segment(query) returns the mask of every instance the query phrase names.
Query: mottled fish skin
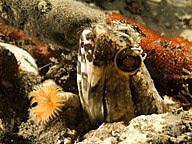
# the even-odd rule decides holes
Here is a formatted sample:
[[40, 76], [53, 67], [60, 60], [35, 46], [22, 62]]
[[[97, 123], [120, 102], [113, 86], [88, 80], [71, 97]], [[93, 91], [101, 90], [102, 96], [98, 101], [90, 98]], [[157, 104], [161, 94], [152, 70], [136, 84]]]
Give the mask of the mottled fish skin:
[[[105, 121], [109, 122], [121, 120], [128, 121], [135, 117], [134, 110], [135, 110], [130, 88], [130, 75], [134, 75], [140, 68], [143, 63], [144, 58], [141, 55], [143, 51], [138, 44], [140, 41], [139, 34], [133, 29], [131, 25], [117, 22], [114, 22], [113, 25], [101, 24], [97, 24], [91, 27], [92, 28], [87, 28], [82, 32], [80, 40], [78, 56], [77, 77], [78, 86], [80, 98], [82, 105], [83, 109], [87, 112], [90, 119], [93, 123], [99, 123]], [[126, 65], [132, 64], [132, 57], [134, 64], [137, 58], [140, 62], [134, 70], [126, 72], [119, 67], [119, 62], [116, 62], [118, 57], [124, 61]]]

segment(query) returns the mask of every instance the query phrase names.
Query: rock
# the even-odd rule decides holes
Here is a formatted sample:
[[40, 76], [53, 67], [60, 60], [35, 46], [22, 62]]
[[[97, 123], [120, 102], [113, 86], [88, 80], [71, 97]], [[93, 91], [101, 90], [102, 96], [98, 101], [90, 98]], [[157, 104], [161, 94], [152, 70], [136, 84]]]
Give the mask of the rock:
[[147, 0], [149, 1], [159, 3], [162, 1], [160, 0]]
[[167, 3], [173, 6], [180, 7], [185, 7], [192, 6], [192, 1], [190, 0], [166, 0]]
[[[143, 115], [135, 118], [131, 120], [129, 125], [125, 126], [122, 122], [108, 123], [103, 123], [98, 129], [90, 131], [89, 133], [85, 135], [85, 139], [80, 143], [82, 144], [86, 142], [88, 143], [94, 140], [94, 142], [103, 143], [107, 142], [112, 144], [115, 140], [117, 143], [124, 144], [130, 144], [135, 143], [133, 144], [146, 143], [144, 144], [151, 143], [177, 143], [182, 142], [186, 143], [192, 141], [192, 109], [188, 111], [183, 111], [182, 109], [178, 109], [168, 113], [162, 114]], [[109, 138], [113, 142], [108, 142]]]
[[186, 39], [192, 42], [192, 30], [190, 29], [185, 29], [187, 30], [183, 30], [180, 34], [181, 37], [185, 37], [183, 38]]
[[35, 61], [31, 55], [27, 52], [24, 50], [13, 45], [8, 44], [0, 42], [0, 46], [3, 47], [8, 50], [12, 53], [13, 53], [18, 63], [19, 69], [22, 69], [20, 70], [27, 72], [35, 74], [33, 75], [38, 75], [38, 68]]
[[10, 44], [0, 42], [0, 100], [1, 98], [0, 105], [0, 115], [2, 122], [2, 127], [5, 127], [5, 131], [6, 130], [14, 131], [19, 123], [28, 116], [28, 112], [27, 110], [29, 106], [28, 93], [32, 88], [39, 80], [38, 69], [34, 59], [30, 56], [30, 54], [22, 49]]

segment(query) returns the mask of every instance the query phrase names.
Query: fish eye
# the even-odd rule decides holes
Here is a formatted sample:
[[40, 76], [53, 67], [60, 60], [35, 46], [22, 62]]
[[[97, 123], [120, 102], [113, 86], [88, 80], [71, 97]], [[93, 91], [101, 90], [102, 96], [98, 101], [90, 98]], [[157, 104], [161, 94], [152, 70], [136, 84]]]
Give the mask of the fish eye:
[[114, 60], [115, 66], [119, 72], [125, 75], [131, 75], [135, 74], [140, 67], [142, 62], [142, 58], [141, 55], [139, 55], [129, 48], [125, 48], [123, 49], [118, 51], [115, 57], [115, 62]]

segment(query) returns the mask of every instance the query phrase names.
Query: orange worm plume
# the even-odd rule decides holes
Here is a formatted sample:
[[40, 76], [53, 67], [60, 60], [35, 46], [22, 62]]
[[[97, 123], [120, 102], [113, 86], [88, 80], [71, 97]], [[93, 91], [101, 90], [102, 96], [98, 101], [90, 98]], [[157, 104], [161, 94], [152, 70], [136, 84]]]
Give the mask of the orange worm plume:
[[39, 123], [44, 123], [44, 124], [48, 122], [57, 116], [61, 110], [64, 104], [63, 101], [64, 92], [61, 89], [53, 80], [47, 80], [45, 81], [34, 89], [33, 91], [29, 93], [29, 97], [31, 102], [30, 109], [30, 118], [36, 122]]

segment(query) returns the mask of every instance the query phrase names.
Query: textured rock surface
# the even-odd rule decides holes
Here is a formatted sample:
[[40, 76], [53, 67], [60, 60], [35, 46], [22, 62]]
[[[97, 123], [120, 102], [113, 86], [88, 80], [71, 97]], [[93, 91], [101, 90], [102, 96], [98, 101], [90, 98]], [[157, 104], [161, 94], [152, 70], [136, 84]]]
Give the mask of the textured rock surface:
[[164, 143], [162, 144], [169, 143], [190, 143], [192, 140], [192, 109], [188, 111], [184, 111], [180, 109], [181, 110], [175, 110], [171, 112], [163, 114], [154, 114], [146, 116], [140, 116], [131, 120], [129, 125], [128, 126], [122, 125], [124, 124], [120, 122], [118, 123], [103, 123], [98, 129], [90, 131], [89, 133], [84, 136], [85, 140], [84, 140], [80, 143], [90, 143], [94, 142], [101, 143], [116, 143], [127, 144], [154, 143]]
[[77, 2], [73, 0], [62, 0], [58, 1], [52, 0], [47, 1], [45, 0], [39, 0], [35, 1], [29, 0], [20, 1], [10, 0], [11, 1], [2, 0], [0, 3], [0, 8], [2, 12], [0, 15], [8, 22], [8, 24], [23, 30], [29, 35], [37, 37], [44, 41], [48, 38], [58, 44], [62, 44], [70, 49], [77, 49], [79, 36], [80, 34], [79, 32], [83, 30], [85, 26], [87, 26], [94, 22], [98, 21], [103, 19], [104, 13], [97, 10], [92, 9], [84, 4]]

